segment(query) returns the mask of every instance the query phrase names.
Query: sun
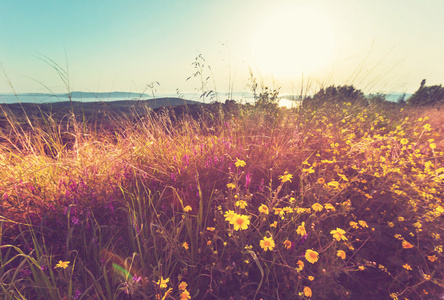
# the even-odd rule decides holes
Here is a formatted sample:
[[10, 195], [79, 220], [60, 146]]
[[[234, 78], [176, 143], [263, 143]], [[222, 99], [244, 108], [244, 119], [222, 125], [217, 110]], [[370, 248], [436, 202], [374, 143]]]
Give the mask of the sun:
[[321, 8], [314, 6], [309, 3], [301, 3], [281, 7], [276, 11], [268, 15], [265, 19], [261, 21], [256, 30], [253, 34], [250, 43], [251, 51], [255, 65], [262, 73], [271, 74], [274, 76], [288, 78], [307, 72], [309, 73], [317, 71], [327, 63], [332, 57], [335, 49], [335, 36], [334, 23]]

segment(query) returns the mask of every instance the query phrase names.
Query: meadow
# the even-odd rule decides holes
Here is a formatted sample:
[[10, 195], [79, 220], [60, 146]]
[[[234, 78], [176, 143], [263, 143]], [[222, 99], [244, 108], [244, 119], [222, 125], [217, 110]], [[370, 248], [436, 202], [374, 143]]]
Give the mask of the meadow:
[[412, 107], [380, 102], [323, 102], [309, 107], [279, 108], [266, 96], [255, 105], [242, 105], [232, 102], [153, 110], [141, 107], [125, 115], [110, 114], [106, 120], [71, 112], [59, 118], [45, 112], [37, 116], [17, 115], [2, 106], [2, 125], [0, 135], [0, 298], [5, 299], [314, 299], [437, 299], [444, 294], [443, 235], [444, 157], [444, 116], [442, 107]]

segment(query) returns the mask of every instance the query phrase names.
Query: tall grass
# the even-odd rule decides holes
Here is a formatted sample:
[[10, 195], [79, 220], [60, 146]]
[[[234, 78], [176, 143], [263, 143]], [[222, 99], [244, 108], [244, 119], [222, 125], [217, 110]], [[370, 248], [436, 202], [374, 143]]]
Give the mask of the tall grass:
[[442, 256], [444, 171], [443, 162], [442, 115], [435, 111], [388, 109], [378, 105], [367, 106], [339, 103], [308, 109], [276, 109], [270, 106], [244, 106], [230, 103], [180, 109], [166, 108], [157, 112], [140, 107], [128, 116], [114, 116], [105, 122], [72, 115], [59, 119], [44, 114], [30, 126], [3, 108], [6, 124], [1, 130], [0, 167], [0, 228], [1, 232], [0, 271], [0, 295], [5, 299], [190, 299], [289, 299], [300, 298], [329, 299], [356, 298], [434, 299], [443, 294]]

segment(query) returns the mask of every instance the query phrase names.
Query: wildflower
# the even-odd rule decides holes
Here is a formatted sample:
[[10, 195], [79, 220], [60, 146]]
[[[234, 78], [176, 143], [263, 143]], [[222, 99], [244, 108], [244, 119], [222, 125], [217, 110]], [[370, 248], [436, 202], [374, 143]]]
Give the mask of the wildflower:
[[186, 250], [190, 249], [189, 248], [189, 246], [187, 242], [184, 242], [182, 245], [182, 247]]
[[398, 220], [399, 222], [403, 222], [405, 220], [404, 217], [400, 216], [399, 215]]
[[434, 251], [441, 253], [443, 252], [443, 246], [441, 245], [437, 245], [439, 246], [435, 246]]
[[206, 229], [211, 232], [215, 231], [215, 228], [213, 227], [207, 227]]
[[362, 271], [363, 270], [366, 268], [363, 266], [359, 266], [358, 269]]
[[414, 247], [412, 244], [404, 240], [402, 242], [402, 247], [405, 249], [410, 249]]
[[336, 255], [341, 258], [344, 259], [346, 258], [346, 254], [345, 251], [341, 250], [338, 250]]
[[423, 226], [422, 225], [418, 220], [417, 222], [413, 224], [413, 226], [419, 229]]
[[352, 228], [357, 229], [359, 228], [358, 223], [353, 221], [349, 221], [351, 222], [349, 223]]
[[322, 184], [324, 184], [325, 183], [325, 179], [323, 178], [319, 178], [317, 181], [317, 183]]
[[327, 202], [324, 206], [324, 207], [326, 210], [330, 210], [334, 211], [336, 210], [334, 206], [332, 204], [328, 203]]
[[275, 243], [272, 237], [269, 238], [265, 237], [260, 242], [260, 247], [265, 250], [263, 251], [273, 250], [274, 246], [275, 248]]
[[192, 210], [192, 207], [188, 205], [187, 206], [183, 208], [184, 213], [185, 212], [188, 212]]
[[317, 203], [314, 204], [310, 207], [315, 211], [322, 211], [323, 207], [321, 204]]
[[258, 209], [260, 213], [266, 214], [267, 215], [269, 214], [269, 210], [267, 206], [264, 204], [262, 204]]
[[277, 215], [278, 215], [283, 218], [285, 214], [285, 210], [284, 212], [283, 208], [273, 208], [274, 210], [274, 214]]
[[178, 286], [179, 290], [183, 290], [182, 291], [186, 290], [186, 289], [188, 285], [186, 282], [182, 281]]
[[237, 214], [233, 211], [231, 210], [227, 210], [229, 211], [225, 212], [224, 217], [225, 217], [225, 221], [227, 221], [231, 223], [236, 215]]
[[428, 256], [429, 261], [434, 262], [438, 259], [436, 255], [431, 255], [433, 256]]
[[359, 225], [360, 225], [364, 228], [368, 228], [368, 226], [366, 222], [362, 220], [360, 220], [358, 221]]
[[283, 210], [285, 213], [293, 213], [294, 211], [291, 207], [287, 206], [288, 207], [284, 207]]
[[312, 291], [309, 287], [305, 286], [303, 290], [304, 294], [304, 296], [309, 297], [309, 298], [312, 297]]
[[231, 189], [235, 189], [236, 187], [237, 186], [233, 183], [229, 183], [225, 186], [227, 186], [227, 188]]
[[65, 262], [60, 260], [58, 264], [56, 264], [55, 268], [61, 268], [66, 269], [68, 266], [70, 262], [71, 261], [65, 261]]
[[189, 291], [185, 290], [181, 292], [180, 296], [180, 300], [184, 300], [191, 299], [191, 297]]
[[305, 255], [306, 260], [313, 264], [318, 261], [319, 258], [319, 254], [317, 252], [310, 249], [307, 249]]
[[162, 275], [161, 277], [157, 283], [161, 289], [163, 289], [167, 288], [167, 283], [169, 282], [169, 278], [163, 279]]
[[241, 160], [240, 161], [237, 157], [236, 159], [235, 166], [238, 167], [245, 167], [246, 165], [245, 161]]
[[250, 223], [249, 217], [246, 215], [237, 215], [237, 213], [233, 219], [232, 223], [234, 226], [234, 230], [238, 231], [240, 229], [244, 230], [248, 228], [248, 226]]
[[330, 233], [334, 236], [332, 237], [338, 241], [343, 240], [347, 240], [347, 237], [345, 235], [345, 231], [339, 228], [336, 228], [336, 230], [332, 230]]
[[423, 278], [426, 280], [430, 280], [431, 279], [431, 275], [428, 275], [424, 273], [422, 273]]
[[297, 265], [298, 265], [298, 269], [299, 271], [303, 270], [304, 266], [304, 262], [300, 260], [298, 260]]
[[327, 186], [337, 189], [339, 187], [339, 183], [336, 181], [332, 181], [326, 184], [329, 185]]
[[283, 243], [286, 249], [288, 250], [290, 249], [292, 245], [291, 240], [290, 242], [287, 238]]
[[212, 242], [211, 240], [208, 240], [207, 243], [208, 246], [210, 246]]
[[305, 222], [302, 222], [302, 224], [298, 226], [297, 231], [296, 229], [297, 234], [302, 235], [300, 236], [304, 236], [307, 235], [305, 227]]
[[240, 209], [245, 209], [248, 204], [247, 205], [246, 201], [242, 200], [240, 200], [235, 203], [236, 206], [242, 208]]
[[430, 143], [429, 145], [432, 150], [434, 150], [436, 147], [436, 143]]
[[403, 268], [407, 270], [412, 270], [411, 266], [409, 264], [405, 264], [401, 266], [403, 267]]
[[404, 139], [401, 139], [400, 143], [404, 145], [408, 144], [409, 141], [407, 139], [403, 138]]
[[314, 277], [312, 276], [308, 276], [308, 279], [311, 281], [315, 280], [314, 279]]
[[394, 223], [392, 222], [387, 222], [388, 226], [390, 227], [394, 227]]
[[280, 179], [282, 183], [288, 182], [289, 181], [290, 183], [293, 176], [292, 174], [288, 174], [287, 170], [285, 173], [284, 171], [284, 175], [280, 175], [279, 178]]
[[275, 228], [277, 227], [277, 221], [274, 221], [271, 225], [270, 223], [270, 227]]

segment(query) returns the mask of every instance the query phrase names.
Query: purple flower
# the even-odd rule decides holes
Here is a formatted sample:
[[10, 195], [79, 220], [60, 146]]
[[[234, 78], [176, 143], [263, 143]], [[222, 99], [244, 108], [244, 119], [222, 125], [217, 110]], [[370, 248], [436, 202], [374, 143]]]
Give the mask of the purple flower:
[[245, 187], [248, 188], [249, 184], [250, 186], [251, 178], [251, 173], [247, 173], [246, 176], [246, 180]]

